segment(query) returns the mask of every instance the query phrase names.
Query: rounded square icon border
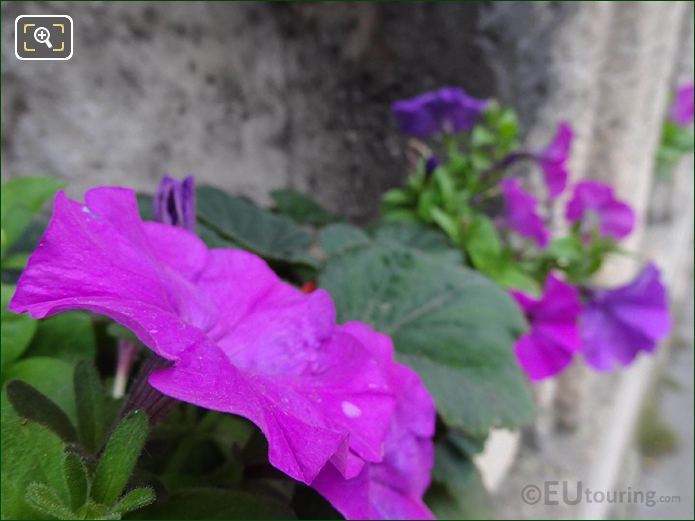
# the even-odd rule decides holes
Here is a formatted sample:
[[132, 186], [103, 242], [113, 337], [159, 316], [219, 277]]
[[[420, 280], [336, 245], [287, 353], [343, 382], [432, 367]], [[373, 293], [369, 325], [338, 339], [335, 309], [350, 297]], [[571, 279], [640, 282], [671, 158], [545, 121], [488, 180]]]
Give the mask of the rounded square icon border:
[[[15, 18], [15, 34], [14, 51], [17, 59], [23, 61], [65, 61], [71, 59], [74, 53], [74, 23], [73, 18], [69, 15], [48, 14], [44, 15], [20, 15]], [[21, 57], [18, 53], [17, 43], [18, 41], [18, 24], [20, 19], [29, 18], [39, 18], [41, 17], [62, 17], [68, 19], [70, 22], [70, 53], [67, 57], [57, 58], [35, 58]]]

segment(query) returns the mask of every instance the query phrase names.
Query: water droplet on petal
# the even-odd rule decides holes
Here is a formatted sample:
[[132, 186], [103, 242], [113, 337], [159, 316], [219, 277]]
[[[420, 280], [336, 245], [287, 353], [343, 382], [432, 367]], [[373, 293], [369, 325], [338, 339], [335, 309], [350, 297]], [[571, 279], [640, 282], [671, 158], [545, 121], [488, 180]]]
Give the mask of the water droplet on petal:
[[354, 404], [348, 401], [342, 401], [341, 406], [342, 410], [345, 415], [350, 418], [356, 418], [361, 416], [362, 412], [360, 408]]

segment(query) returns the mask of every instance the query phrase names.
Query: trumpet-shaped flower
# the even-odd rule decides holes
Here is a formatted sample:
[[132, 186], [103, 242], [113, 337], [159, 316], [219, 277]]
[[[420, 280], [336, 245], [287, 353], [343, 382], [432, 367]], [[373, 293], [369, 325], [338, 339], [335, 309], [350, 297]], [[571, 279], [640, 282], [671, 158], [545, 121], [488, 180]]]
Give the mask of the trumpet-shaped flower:
[[393, 112], [402, 132], [410, 136], [424, 139], [438, 133], [452, 133], [470, 129], [475, 125], [478, 119], [487, 106], [487, 101], [473, 98], [467, 95], [462, 88], [444, 87], [438, 90], [425, 93], [410, 99], [395, 102], [392, 107]]
[[581, 222], [582, 231], [587, 234], [596, 229], [601, 236], [608, 236], [618, 239], [622, 239], [631, 233], [635, 223], [635, 215], [631, 207], [625, 203], [616, 199], [612, 187], [606, 184], [591, 180], [576, 183], [573, 195], [566, 208], [566, 218], [570, 223]]
[[308, 295], [281, 281], [261, 259], [245, 251], [208, 249], [199, 238], [184, 229], [153, 222], [142, 222], [138, 214], [134, 191], [116, 188], [98, 188], [87, 192], [84, 205], [67, 198], [62, 191], [56, 195], [53, 217], [21, 277], [9, 310], [42, 318], [68, 309], [85, 309], [108, 316], [132, 330], [155, 354], [172, 362], [171, 367], [153, 373], [148, 382], [163, 394], [209, 409], [241, 415], [255, 423], [268, 439], [270, 463], [290, 476], [310, 484], [329, 461], [344, 475], [353, 475], [363, 464], [380, 462], [396, 401], [386, 373], [357, 335], [335, 326], [333, 302], [321, 288]]
[[659, 270], [652, 264], [648, 264], [632, 282], [619, 288], [594, 290], [584, 308], [580, 320], [583, 343], [583, 353], [588, 364], [596, 370], [607, 371], [630, 364], [640, 351], [653, 352], [661, 339], [669, 332], [671, 325], [667, 302], [667, 293], [659, 278]]
[[517, 179], [513, 178], [507, 178], [500, 181], [505, 207], [505, 211], [503, 219], [506, 226], [523, 236], [535, 240], [538, 246], [543, 248], [547, 245], [549, 238], [549, 233], [544, 224], [542, 219], [536, 210], [537, 206], [537, 199], [522, 189]]
[[577, 321], [581, 308], [578, 289], [550, 274], [545, 282], [543, 297], [535, 298], [518, 291], [511, 292], [524, 312], [530, 324], [530, 331], [522, 336], [516, 343], [515, 352], [518, 362], [532, 380], [540, 380], [554, 375], [560, 372], [570, 364], [574, 356], [581, 348], [581, 344]]
[[541, 167], [550, 198], [554, 198], [561, 194], [566, 188], [569, 176], [566, 164], [568, 160], [573, 136], [572, 127], [567, 123], [563, 122], [558, 125], [555, 135], [546, 148], [541, 152], [533, 155]]

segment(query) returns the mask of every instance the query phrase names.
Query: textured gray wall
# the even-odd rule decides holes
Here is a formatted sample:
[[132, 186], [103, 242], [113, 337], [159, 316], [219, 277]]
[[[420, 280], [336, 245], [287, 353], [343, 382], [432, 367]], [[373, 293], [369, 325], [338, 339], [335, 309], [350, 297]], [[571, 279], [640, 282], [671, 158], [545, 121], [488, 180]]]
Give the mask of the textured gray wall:
[[[199, 179], [265, 201], [270, 188], [289, 186], [314, 193], [324, 204], [358, 221], [375, 216], [381, 191], [398, 183], [404, 174], [403, 143], [389, 114], [391, 101], [445, 84], [461, 85], [475, 95], [498, 97], [518, 108], [532, 145], [546, 142], [558, 118], [570, 119], [579, 135], [573, 162], [578, 176], [589, 170], [602, 177], [620, 177], [613, 165], [631, 161], [637, 169], [647, 170], [678, 55], [676, 42], [693, 10], [687, 2], [630, 3], [500, 3], [388, 4], [124, 3], [31, 2], [3, 3], [2, 52], [2, 176], [41, 174], [67, 178], [74, 196], [95, 184], [117, 183], [151, 191], [163, 171], [178, 175], [194, 173]], [[19, 62], [13, 55], [13, 24], [16, 14], [71, 14], [75, 27], [75, 55], [69, 62]]]

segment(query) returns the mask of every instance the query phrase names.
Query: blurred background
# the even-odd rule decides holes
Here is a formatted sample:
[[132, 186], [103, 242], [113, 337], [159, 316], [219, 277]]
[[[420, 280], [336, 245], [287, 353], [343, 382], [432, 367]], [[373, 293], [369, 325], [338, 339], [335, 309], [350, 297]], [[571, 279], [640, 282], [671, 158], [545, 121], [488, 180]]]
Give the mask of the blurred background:
[[[542, 410], [536, 425], [524, 433], [501, 433], [478, 462], [493, 500], [486, 507], [489, 516], [537, 518], [693, 518], [693, 162], [687, 156], [670, 177], [654, 175], [654, 159], [674, 87], [693, 79], [693, 2], [527, 2], [371, 4], [99, 2], [2, 3], [2, 176], [49, 175], [68, 180], [71, 195], [79, 197], [91, 185], [118, 184], [152, 192], [163, 172], [178, 176], [194, 174], [198, 180], [266, 202], [271, 189], [289, 187], [312, 194], [319, 202], [356, 222], [367, 222], [377, 214], [382, 191], [400, 184], [407, 174], [402, 139], [390, 115], [390, 103], [442, 85], [463, 86], [473, 97], [494, 98], [517, 109], [531, 148], [544, 146], [559, 120], [570, 121], [576, 133], [571, 162], [572, 178], [592, 177], [613, 183], [619, 195], [637, 209], [641, 221], [628, 246], [657, 260], [671, 289], [672, 309], [677, 321], [672, 337], [659, 353], [616, 375], [598, 377], [579, 365], [550, 384], [535, 389]], [[74, 56], [68, 61], [44, 62], [18, 61], [14, 55], [14, 18], [23, 14], [69, 14], [74, 20]], [[650, 506], [633, 503], [526, 505], [519, 494], [524, 486], [549, 480], [579, 481], [592, 490], [640, 490], [677, 498]], [[636, 265], [616, 262], [602, 274], [602, 282], [615, 285], [630, 278]]]

